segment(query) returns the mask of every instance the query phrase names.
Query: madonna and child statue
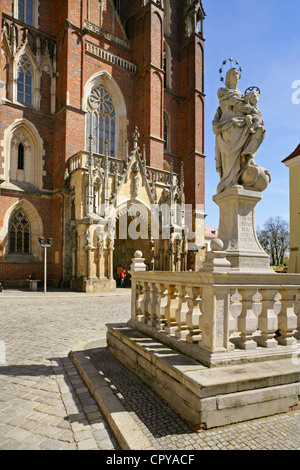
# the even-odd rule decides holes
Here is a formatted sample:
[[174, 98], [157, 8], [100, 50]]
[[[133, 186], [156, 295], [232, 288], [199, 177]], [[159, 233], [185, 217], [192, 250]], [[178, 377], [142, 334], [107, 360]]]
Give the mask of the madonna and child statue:
[[218, 92], [219, 106], [213, 121], [213, 131], [216, 136], [216, 146], [215, 150], [216, 168], [220, 176], [220, 182], [217, 189], [217, 194], [236, 185], [241, 185], [253, 189], [261, 191], [265, 189], [270, 181], [270, 176], [269, 172], [256, 164], [254, 158], [266, 135], [266, 131], [260, 110], [258, 108], [258, 103], [260, 95], [259, 89], [255, 87], [248, 88], [244, 94], [237, 88], [238, 82], [240, 78], [240, 71], [236, 68], [231, 68], [226, 75], [225, 87], [220, 88]]
[[257, 239], [255, 223], [255, 207], [262, 197], [262, 193], [267, 187], [271, 180], [270, 172], [255, 163], [255, 157], [266, 135], [266, 130], [258, 104], [260, 96], [259, 88], [253, 86], [247, 89], [244, 94], [238, 89], [241, 69], [233, 67], [227, 71], [224, 87], [219, 88], [218, 93], [219, 105], [213, 121], [213, 131], [215, 135], [215, 151], [216, 169], [220, 177], [217, 192], [213, 199], [220, 209], [219, 238], [222, 246], [218, 249], [227, 253], [226, 258], [230, 262], [232, 269], [240, 271], [269, 269], [269, 258]]

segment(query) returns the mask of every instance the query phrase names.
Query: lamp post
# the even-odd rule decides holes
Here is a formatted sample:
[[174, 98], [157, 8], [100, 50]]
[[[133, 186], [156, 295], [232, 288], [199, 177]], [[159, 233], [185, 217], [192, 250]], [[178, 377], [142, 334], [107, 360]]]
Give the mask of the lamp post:
[[38, 239], [41, 247], [44, 248], [44, 293], [46, 293], [47, 289], [47, 248], [50, 248], [52, 244], [53, 239], [48, 237], [46, 241], [44, 237], [39, 237]]

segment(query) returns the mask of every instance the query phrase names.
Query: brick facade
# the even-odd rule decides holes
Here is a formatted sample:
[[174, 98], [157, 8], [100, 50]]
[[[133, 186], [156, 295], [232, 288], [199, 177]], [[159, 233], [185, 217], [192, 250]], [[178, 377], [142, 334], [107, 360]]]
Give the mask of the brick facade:
[[[38, 276], [42, 275], [43, 253], [37, 249], [23, 263], [10, 258], [8, 243], [9, 215], [22, 199], [27, 201], [24, 210], [29, 220], [39, 220], [42, 231], [39, 236], [53, 237], [53, 247], [48, 251], [49, 279], [66, 282], [70, 281], [70, 224], [69, 215], [70, 188], [66, 186], [64, 177], [69, 158], [86, 149], [85, 121], [86, 117], [85, 95], [87, 83], [97, 74], [105, 72], [119, 90], [124, 100], [126, 115], [119, 125], [120, 137], [117, 158], [124, 159], [125, 139], [131, 143], [134, 130], [138, 126], [140, 147], [145, 146], [147, 165], [162, 170], [173, 161], [174, 170], [179, 174], [182, 160], [184, 165], [186, 203], [204, 206], [204, 41], [203, 34], [196, 29], [188, 32], [193, 17], [203, 22], [204, 14], [201, 3], [188, 0], [151, 1], [147, 0], [121, 0], [118, 12], [114, 0], [41, 0], [37, 1], [37, 27], [22, 23], [17, 16], [18, 0], [1, 0], [0, 13], [2, 20], [2, 45], [0, 59], [0, 177], [2, 182], [0, 189], [0, 280], [22, 280], [33, 272]], [[26, 181], [10, 181], [10, 159], [16, 133], [21, 132], [25, 123], [24, 132], [30, 141], [25, 150], [31, 155], [36, 147], [41, 154], [36, 157], [41, 160], [41, 187], [35, 187], [30, 179]], [[21, 53], [30, 57], [39, 88], [32, 85], [35, 106], [25, 106], [18, 101], [16, 93], [16, 65], [13, 59]], [[164, 151], [164, 112], [169, 116], [169, 149]], [[17, 131], [8, 132], [13, 123], [20, 124]]]

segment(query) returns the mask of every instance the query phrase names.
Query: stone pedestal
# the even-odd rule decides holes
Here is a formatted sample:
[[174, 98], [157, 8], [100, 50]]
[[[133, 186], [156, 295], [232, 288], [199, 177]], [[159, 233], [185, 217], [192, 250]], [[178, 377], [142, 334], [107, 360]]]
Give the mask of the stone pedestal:
[[218, 205], [220, 210], [219, 233], [219, 237], [223, 243], [223, 251], [225, 251], [227, 260], [231, 263], [231, 270], [244, 272], [251, 271], [262, 271], [273, 272], [270, 267], [269, 256], [263, 249], [260, 244], [257, 237], [255, 223], [255, 207], [262, 197], [261, 192], [255, 190], [245, 189], [241, 186], [236, 186], [213, 197], [214, 202]]

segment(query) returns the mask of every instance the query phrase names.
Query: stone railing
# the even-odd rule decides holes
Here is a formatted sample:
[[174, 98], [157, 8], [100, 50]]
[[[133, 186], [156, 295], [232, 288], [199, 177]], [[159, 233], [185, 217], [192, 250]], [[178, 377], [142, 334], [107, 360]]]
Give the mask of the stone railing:
[[14, 54], [22, 48], [27, 43], [38, 62], [38, 66], [40, 66], [39, 62], [43, 57], [44, 54], [53, 61], [56, 54], [56, 41], [54, 37], [28, 24], [23, 23], [18, 19], [4, 13], [2, 13], [2, 31], [3, 37], [5, 36], [8, 44]]
[[[163, 170], [156, 169], [145, 165], [146, 173], [146, 177], [149, 183], [159, 184], [167, 186], [170, 186], [171, 182], [171, 173], [167, 171]], [[76, 170], [81, 169], [86, 169], [88, 165], [88, 159], [89, 155], [88, 151], [81, 150], [70, 158], [68, 162], [69, 168], [69, 172], [71, 173]], [[109, 173], [115, 174], [116, 165], [118, 165], [118, 172], [122, 173], [126, 166], [126, 161], [118, 158], [108, 156], [109, 166]], [[105, 156], [98, 154], [93, 154], [94, 163], [94, 167], [98, 166], [103, 167], [104, 165]], [[174, 183], [179, 181], [179, 176], [177, 173], [173, 173]]]
[[204, 363], [209, 366], [248, 361], [266, 360], [276, 357], [290, 357], [295, 351], [300, 335], [300, 294], [299, 275], [277, 274], [247, 274], [247, 283], [236, 274], [226, 273], [185, 272], [140, 272], [131, 271], [132, 281], [132, 311], [130, 325]]
[[81, 151], [70, 157], [68, 162], [69, 172], [71, 173], [74, 171], [79, 169], [86, 168], [87, 166], [88, 152], [84, 151]]
[[134, 74], [136, 74], [137, 70], [137, 66], [134, 64], [98, 46], [86, 40], [85, 45], [85, 51], [100, 58], [104, 60], [120, 67]]
[[171, 173], [167, 171], [154, 168], [150, 167], [146, 167], [146, 173], [148, 181], [152, 182], [169, 186], [171, 182]]
[[[76, 170], [81, 169], [87, 169], [88, 165], [88, 157], [89, 155], [87, 151], [81, 151], [69, 158], [69, 172], [71, 173]], [[109, 172], [115, 174], [115, 168], [116, 164], [119, 165], [119, 171], [124, 171], [125, 161], [121, 160], [114, 157], [108, 157], [109, 165]], [[94, 164], [95, 167], [99, 166], [103, 168], [104, 164], [105, 156], [98, 154], [93, 154]]]

